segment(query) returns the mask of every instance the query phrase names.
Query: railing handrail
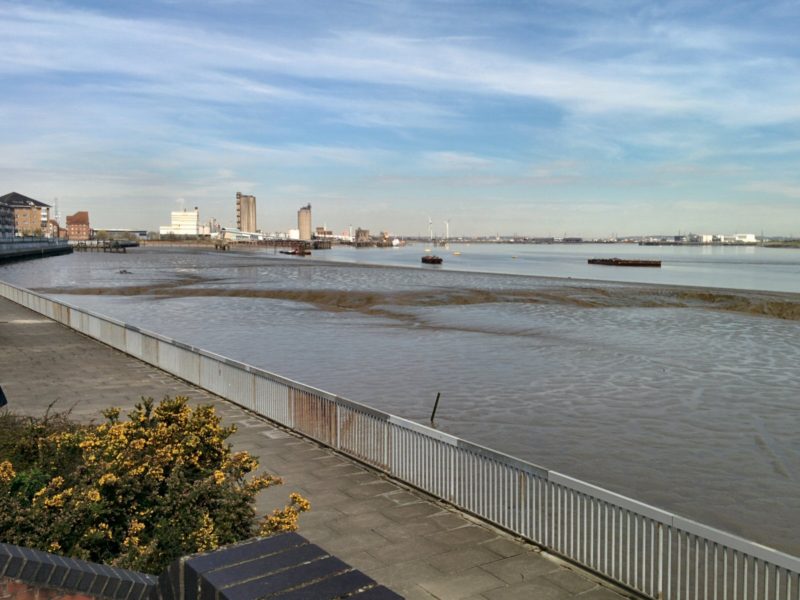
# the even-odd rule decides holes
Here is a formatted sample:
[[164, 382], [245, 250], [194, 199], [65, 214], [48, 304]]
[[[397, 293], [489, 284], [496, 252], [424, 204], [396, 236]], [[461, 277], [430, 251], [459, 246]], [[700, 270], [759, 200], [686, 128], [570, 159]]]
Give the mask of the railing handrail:
[[[662, 561], [662, 551], [667, 551], [668, 557], [665, 568], [668, 572], [666, 579], [667, 595], [669, 595], [671, 582], [668, 574], [677, 567], [672, 564], [672, 535], [677, 537], [677, 561], [681, 560], [680, 535], [686, 535], [686, 562], [689, 570], [690, 535], [695, 537], [695, 562], [699, 561], [698, 541], [724, 549], [726, 562], [728, 549], [733, 553], [734, 565], [737, 552], [743, 561], [752, 560], [754, 571], [759, 561], [776, 569], [783, 569], [787, 582], [786, 598], [790, 592], [792, 580], [796, 582], [796, 589], [800, 587], [800, 558], [706, 525], [598, 486], [543, 467], [415, 422], [322, 390], [245, 363], [185, 343], [64, 302], [54, 300], [26, 289], [0, 281], [0, 295], [97, 339], [143, 360], [144, 358], [115, 344], [110, 333], [104, 337], [102, 330], [103, 323], [116, 327], [125, 337], [127, 332], [149, 338], [169, 348], [185, 352], [187, 356], [210, 361], [285, 387], [289, 392], [290, 402], [296, 393], [301, 393], [332, 406], [353, 411], [367, 416], [384, 427], [383, 442], [367, 425], [360, 435], [373, 436], [373, 444], [382, 444], [382, 460], [372, 459], [368, 464], [398, 479], [439, 497], [460, 509], [465, 510], [513, 531], [519, 535], [526, 535], [497, 521], [501, 520], [451, 500], [451, 494], [437, 493], [434, 489], [446, 487], [451, 491], [462, 483], [455, 474], [438, 475], [431, 485], [421, 485], [415, 480], [427, 474], [414, 473], [417, 477], [405, 477], [388, 466], [388, 455], [398, 452], [401, 462], [407, 459], [400, 454], [402, 449], [388, 444], [387, 439], [391, 427], [418, 435], [431, 442], [443, 444], [438, 460], [456, 460], [443, 455], [447, 448], [454, 452], [467, 453], [481, 461], [486, 461], [520, 473], [549, 486], [554, 486], [536, 496], [536, 500], [545, 508], [536, 509], [543, 513], [527, 518], [550, 520], [552, 528], [531, 541], [565, 556], [576, 562], [596, 571], [613, 580], [627, 579], [619, 582], [643, 593], [648, 593], [643, 588], [649, 584], [651, 597], [660, 597], [663, 593], [662, 587], [664, 576], [661, 563], [657, 574], [653, 572], [654, 550], [656, 546], [652, 531], [650, 539], [651, 548], [649, 581], [642, 576], [642, 585], [630, 586], [630, 563], [627, 578], [608, 575], [608, 546], [604, 547], [606, 565], [601, 569], [599, 557], [593, 561], [580, 560], [582, 532], [585, 543], [587, 532], [587, 513], [591, 516], [591, 534], [606, 535], [605, 544], [613, 543], [615, 533], [613, 524], [619, 511], [619, 533], [623, 534], [622, 511], [642, 521], [642, 528], [648, 525], [652, 528], [658, 527], [658, 560]], [[491, 510], [511, 510], [512, 518], [520, 519], [519, 513], [524, 507], [515, 505], [509, 498], [513, 497], [518, 503], [522, 503], [525, 492], [511, 486], [502, 493], [506, 494], [504, 506], [500, 506], [500, 501], [488, 500]], [[335, 437], [329, 432], [331, 442], [327, 438], [295, 428], [298, 432], [335, 448], [360, 460], [356, 451], [342, 447], [341, 436], [349, 433], [340, 431], [342, 416], [337, 416]], [[86, 333], [90, 325], [79, 326], [73, 325], [76, 315], [96, 320], [100, 325], [100, 333]], [[235, 402], [241, 402], [229, 396], [235, 396], [234, 392], [222, 392], [206, 387], [210, 391]], [[201, 387], [202, 374], [195, 375], [193, 370], [191, 375], [183, 377]], [[583, 529], [573, 530], [575, 514], [583, 517]], [[176, 371], [160, 366], [161, 356], [147, 361], [181, 377]], [[646, 533], [640, 533], [636, 522], [635, 544], [641, 536], [642, 545], [646, 540]], [[759, 584], [747, 581], [746, 568], [744, 582], [734, 583], [745, 588]], [[614, 567], [614, 554], [617, 548], [612, 548], [611, 571], [616, 568], [621, 572], [622, 566]], [[669, 534], [667, 541], [662, 541], [662, 526]], [[631, 536], [631, 525], [629, 520], [626, 531], [630, 544]], [[612, 528], [608, 526], [609, 507], [612, 511]], [[578, 549], [577, 556], [572, 550], [572, 544], [577, 540]], [[707, 563], [704, 572], [707, 584], [710, 570]], [[565, 490], [569, 495], [569, 505], [566, 496], [562, 501], [561, 490]], [[700, 576], [699, 570], [692, 581], [696, 587]], [[601, 510], [605, 511], [605, 530], [601, 521]], [[592, 499], [591, 506], [587, 510], [586, 499]], [[332, 426], [330, 422], [321, 422], [316, 425]], [[469, 474], [463, 471], [460, 476], [466, 479]], [[305, 405], [300, 405], [303, 410], [311, 410]], [[404, 462], [398, 469], [408, 468]], [[686, 575], [687, 591], [690, 575]], [[775, 570], [774, 577], [778, 578], [779, 573]], [[646, 561], [642, 566], [643, 571], [647, 566]], [[199, 362], [196, 370], [201, 373]], [[718, 558], [715, 549], [714, 562]], [[725, 577], [730, 576], [725, 568]], [[600, 555], [599, 540], [597, 554]], [[60, 311], [60, 317], [53, 316]], [[706, 548], [706, 562], [709, 555]], [[402, 440], [394, 443], [402, 445]], [[573, 499], [577, 507], [573, 509]], [[585, 558], [587, 549], [582, 552]], [[581, 501], [584, 505], [581, 513]], [[718, 575], [714, 570], [714, 579]], [[607, 542], [610, 535], [612, 542]], [[252, 392], [255, 398], [255, 387]], [[568, 546], [570, 551], [563, 550]], [[423, 452], [417, 448], [415, 452]], [[622, 554], [620, 549], [620, 564]]]

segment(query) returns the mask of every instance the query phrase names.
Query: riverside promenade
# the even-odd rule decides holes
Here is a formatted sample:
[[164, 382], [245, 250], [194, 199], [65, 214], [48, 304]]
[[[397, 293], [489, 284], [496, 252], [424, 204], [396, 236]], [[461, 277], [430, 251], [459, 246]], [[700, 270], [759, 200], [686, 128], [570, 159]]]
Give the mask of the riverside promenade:
[[85, 421], [101, 421], [100, 411], [112, 405], [127, 410], [143, 397], [189, 396], [195, 404], [213, 404], [226, 424], [235, 424], [239, 430], [231, 439], [235, 450], [247, 450], [260, 458], [262, 468], [282, 478], [285, 484], [262, 492], [257, 501], [260, 514], [282, 505], [293, 490], [309, 498], [313, 510], [300, 516], [300, 534], [408, 599], [548, 599], [618, 600], [623, 597], [584, 571], [549, 556], [507, 534], [392, 481], [370, 469], [327, 448], [274, 425], [251, 412], [0, 297], [0, 382], [11, 410], [21, 414], [40, 415], [53, 403], [53, 410], [71, 410], [73, 417]]

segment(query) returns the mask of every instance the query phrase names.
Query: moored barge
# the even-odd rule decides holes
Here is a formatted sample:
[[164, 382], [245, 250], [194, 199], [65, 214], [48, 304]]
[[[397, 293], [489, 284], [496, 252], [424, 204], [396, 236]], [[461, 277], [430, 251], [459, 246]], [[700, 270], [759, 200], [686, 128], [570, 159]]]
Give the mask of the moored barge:
[[589, 264], [612, 266], [639, 267], [661, 267], [661, 260], [635, 259], [605, 258], [594, 258], [592, 259], [587, 259]]

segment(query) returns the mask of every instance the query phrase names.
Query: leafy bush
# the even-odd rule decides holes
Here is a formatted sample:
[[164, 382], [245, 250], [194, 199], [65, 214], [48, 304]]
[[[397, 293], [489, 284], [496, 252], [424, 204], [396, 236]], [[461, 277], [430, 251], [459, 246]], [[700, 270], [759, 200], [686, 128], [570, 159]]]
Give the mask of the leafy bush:
[[157, 574], [178, 557], [251, 537], [296, 529], [298, 514], [309, 509], [309, 503], [298, 494], [291, 494], [289, 504], [257, 521], [253, 504], [254, 497], [260, 490], [281, 483], [279, 478], [264, 474], [247, 477], [258, 468], [258, 460], [246, 452], [233, 453], [227, 439], [236, 429], [222, 426], [213, 406], [190, 407], [186, 397], [166, 398], [156, 406], [152, 399], [144, 399], [123, 421], [117, 408], [103, 412], [106, 422], [100, 425], [79, 425], [63, 414], [47, 415], [40, 419], [23, 418], [6, 412], [0, 416], [0, 539], [6, 542]]

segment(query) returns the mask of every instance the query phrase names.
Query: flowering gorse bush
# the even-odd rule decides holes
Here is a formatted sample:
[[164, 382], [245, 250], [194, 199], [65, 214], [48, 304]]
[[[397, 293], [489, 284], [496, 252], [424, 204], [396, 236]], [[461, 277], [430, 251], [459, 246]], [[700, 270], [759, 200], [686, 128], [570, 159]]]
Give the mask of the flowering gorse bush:
[[227, 440], [235, 428], [222, 426], [212, 406], [189, 407], [187, 397], [164, 398], [157, 406], [150, 398], [139, 403], [124, 421], [117, 408], [104, 411], [105, 423], [83, 427], [58, 414], [34, 421], [5, 413], [0, 419], [4, 439], [0, 446], [0, 541], [37, 548], [79, 558], [158, 574], [175, 558], [251, 537], [296, 529], [298, 515], [310, 508], [307, 499], [292, 493], [288, 504], [257, 521], [253, 501], [259, 490], [281, 483], [280, 479], [266, 474], [253, 475], [259, 461], [246, 452], [233, 453]]

